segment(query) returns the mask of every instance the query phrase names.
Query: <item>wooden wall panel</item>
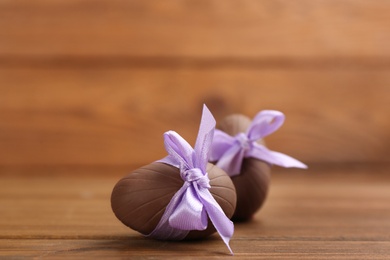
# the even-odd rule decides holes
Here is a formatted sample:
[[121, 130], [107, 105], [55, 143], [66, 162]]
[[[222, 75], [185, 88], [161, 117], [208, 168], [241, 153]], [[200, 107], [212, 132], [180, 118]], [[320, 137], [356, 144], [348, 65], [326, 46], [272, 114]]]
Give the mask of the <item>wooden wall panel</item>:
[[213, 0], [123, 1], [82, 0], [34, 1], [22, 0], [18, 1], [0, 1], [0, 165], [40, 165], [143, 164], [161, 158], [165, 153], [162, 142], [162, 132], [171, 129], [176, 130], [193, 143], [196, 134], [202, 105], [206, 102], [218, 120], [229, 113], [240, 112], [252, 116], [261, 109], [277, 109], [286, 113], [287, 119], [285, 127], [266, 140], [270, 147], [310, 163], [355, 162], [389, 162], [390, 136], [389, 114], [390, 102], [390, 2], [385, 0], [296, 0], [253, 0], [233, 1]]
[[25, 55], [35, 59], [49, 59], [54, 55], [66, 59], [95, 56], [114, 57], [121, 59], [141, 56], [154, 57], [224, 58], [273, 59], [281, 60], [309, 58], [333, 58], [367, 60], [372, 63], [389, 64], [390, 50], [389, 38], [390, 26], [390, 3], [386, 0], [295, 0], [247, 0], [235, 1], [213, 0], [175, 0], [161, 1], [157, 0], [139, 1], [116, 0], [110, 1], [96, 0], [59, 0], [55, 1], [37, 0], [22, 0], [20, 1], [0, 1], [0, 55], [9, 62], [13, 62], [15, 57], [23, 59]]
[[390, 144], [390, 74], [388, 70], [333, 70], [299, 69], [292, 70], [278, 69], [238, 69], [230, 68], [208, 69], [134, 69], [0, 69], [0, 164], [142, 164], [156, 160], [165, 155], [162, 137], [163, 131], [176, 130], [193, 144], [197, 131], [203, 102], [207, 104], [218, 120], [230, 113], [239, 112], [252, 117], [260, 109], [275, 109], [283, 111], [287, 117], [285, 125], [277, 132], [266, 140], [272, 149], [289, 154], [309, 163], [316, 162], [389, 162]]

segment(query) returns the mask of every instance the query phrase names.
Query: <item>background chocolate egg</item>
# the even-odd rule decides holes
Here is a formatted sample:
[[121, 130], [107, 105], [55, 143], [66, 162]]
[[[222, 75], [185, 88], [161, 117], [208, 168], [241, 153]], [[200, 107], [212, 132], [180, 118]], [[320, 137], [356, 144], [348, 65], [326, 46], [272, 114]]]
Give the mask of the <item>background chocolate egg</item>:
[[[233, 176], [232, 180], [235, 186], [237, 195], [237, 203], [236, 210], [232, 218], [235, 221], [244, 221], [249, 219], [253, 216], [255, 212], [259, 210], [263, 204], [267, 196], [270, 180], [270, 165], [260, 160], [253, 158], [245, 158], [243, 161], [240, 175]], [[217, 127], [219, 129], [232, 136], [234, 136], [241, 132], [245, 133], [251, 122], [251, 121], [248, 117], [238, 114], [234, 114], [225, 118]], [[264, 140], [259, 140], [258, 143], [264, 144]]]
[[[166, 207], [175, 193], [182, 187], [183, 181], [180, 176], [179, 169], [173, 166], [157, 162], [155, 162], [137, 169], [120, 180], [118, 182], [113, 189], [111, 197], [111, 206], [114, 213], [119, 220], [127, 226], [145, 235], [151, 233], [157, 225], [165, 211]], [[234, 186], [229, 176], [221, 169], [209, 163], [207, 167], [208, 176], [210, 180], [210, 191], [212, 195], [224, 211], [228, 218], [231, 218], [235, 210], [236, 202], [236, 194]], [[202, 231], [190, 231], [185, 239], [196, 239], [204, 237], [216, 232], [210, 220], [207, 229]]]

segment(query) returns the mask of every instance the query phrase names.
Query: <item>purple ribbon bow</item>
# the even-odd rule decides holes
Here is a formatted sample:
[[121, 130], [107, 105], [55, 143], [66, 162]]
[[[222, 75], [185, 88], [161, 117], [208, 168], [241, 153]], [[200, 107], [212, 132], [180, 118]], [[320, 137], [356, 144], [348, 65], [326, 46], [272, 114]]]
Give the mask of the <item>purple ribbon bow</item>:
[[174, 131], [169, 131], [164, 134], [164, 141], [165, 147], [169, 155], [163, 159], [158, 161], [174, 166], [180, 169], [180, 174], [184, 182], [183, 186], [173, 196], [156, 228], [147, 236], [164, 240], [181, 240], [188, 234], [190, 230], [203, 230], [207, 228], [208, 216], [231, 253], [233, 253], [229, 245], [230, 238], [232, 237], [234, 230], [233, 222], [229, 220], [219, 205], [210, 193], [209, 179], [206, 170], [216, 123], [214, 118], [208, 109], [204, 104], [201, 122], [194, 150], [187, 141]]
[[210, 161], [218, 161], [216, 165], [227, 172], [232, 177], [240, 174], [241, 167], [243, 159], [250, 157], [259, 159], [272, 164], [284, 167], [288, 167], [307, 168], [307, 166], [301, 162], [287, 155], [267, 149], [264, 145], [258, 144], [256, 141], [274, 132], [284, 123], [285, 117], [283, 113], [273, 110], [263, 110], [256, 115], [245, 133], [240, 133], [233, 137], [220, 130], [216, 129], [214, 133], [214, 138], [210, 157]]

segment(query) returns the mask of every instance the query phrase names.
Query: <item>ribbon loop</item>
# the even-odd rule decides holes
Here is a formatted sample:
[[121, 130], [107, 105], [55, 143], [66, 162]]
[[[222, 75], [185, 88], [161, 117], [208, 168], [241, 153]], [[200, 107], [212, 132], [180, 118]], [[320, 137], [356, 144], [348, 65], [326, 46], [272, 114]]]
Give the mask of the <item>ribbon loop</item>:
[[185, 169], [189, 169], [193, 167], [193, 160], [192, 156], [194, 152], [192, 147], [177, 133], [173, 131], [169, 131], [164, 134], [164, 142], [165, 148], [169, 155], [167, 159], [171, 162], [177, 167]]
[[263, 145], [256, 142], [258, 140], [276, 131], [284, 123], [285, 117], [283, 113], [275, 110], [265, 110], [259, 112], [254, 118], [247, 130], [246, 133], [240, 133], [233, 137], [227, 136], [228, 135], [220, 130], [215, 131], [211, 154], [211, 161], [218, 161], [216, 165], [224, 170], [232, 177], [240, 174], [243, 159], [246, 158], [251, 157], [259, 159], [269, 163], [284, 167], [288, 167], [307, 168], [307, 166], [301, 162], [287, 155], [269, 150]]
[[172, 212], [169, 218], [169, 225], [172, 227], [177, 229], [190, 231], [191, 230], [203, 230], [207, 228], [207, 214], [204, 207], [203, 203], [199, 199], [196, 190], [193, 186], [188, 186], [183, 195], [181, 202], [177, 206]]
[[255, 141], [265, 137], [273, 133], [283, 125], [285, 118], [284, 114], [282, 112], [273, 110], [263, 110], [258, 113], [254, 118], [252, 122], [247, 131], [247, 135], [249, 139]]

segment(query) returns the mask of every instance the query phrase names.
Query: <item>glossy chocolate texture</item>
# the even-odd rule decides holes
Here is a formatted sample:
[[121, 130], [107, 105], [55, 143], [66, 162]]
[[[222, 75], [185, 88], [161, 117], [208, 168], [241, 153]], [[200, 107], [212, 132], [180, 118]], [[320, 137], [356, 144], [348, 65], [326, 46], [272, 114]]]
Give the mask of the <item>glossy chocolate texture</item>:
[[[111, 207], [117, 218], [124, 224], [134, 230], [146, 235], [152, 232], [157, 225], [173, 195], [182, 187], [183, 183], [178, 168], [163, 163], [155, 162], [137, 169], [120, 180], [118, 182], [113, 189], [111, 197]], [[207, 169], [211, 187], [210, 192], [228, 217], [231, 218], [235, 210], [236, 202], [236, 194], [234, 186], [229, 176], [222, 170], [212, 164], [208, 164]], [[215, 229], [209, 219], [207, 230], [200, 231], [190, 231], [185, 239], [197, 239], [205, 237], [215, 232]]]

